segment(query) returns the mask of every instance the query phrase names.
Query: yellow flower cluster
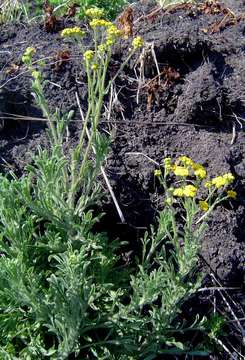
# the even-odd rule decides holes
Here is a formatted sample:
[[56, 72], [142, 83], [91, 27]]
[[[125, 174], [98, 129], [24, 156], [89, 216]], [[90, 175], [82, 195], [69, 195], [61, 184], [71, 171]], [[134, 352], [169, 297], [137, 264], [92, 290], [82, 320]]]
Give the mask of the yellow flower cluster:
[[99, 67], [97, 63], [95, 63], [91, 65], [91, 69], [94, 71], [97, 71]]
[[211, 188], [213, 186], [217, 188], [218, 189], [222, 187], [226, 186], [230, 184], [234, 181], [235, 178], [234, 177], [231, 173], [227, 173], [222, 176], [220, 176], [216, 177], [211, 180], [206, 182], [205, 185], [206, 188]]
[[173, 165], [172, 168], [173, 172], [176, 176], [187, 177], [189, 174], [188, 168], [187, 168], [183, 166], [181, 166]]
[[227, 196], [230, 198], [236, 199], [237, 195], [237, 192], [233, 190], [228, 190], [227, 192]]
[[66, 28], [61, 31], [61, 36], [64, 37], [81, 37], [85, 35], [85, 32], [79, 27], [74, 27], [72, 28]]
[[32, 56], [36, 53], [36, 49], [33, 47], [27, 47], [25, 51], [24, 56]]
[[116, 26], [112, 24], [112, 25], [107, 28], [107, 35], [106, 46], [111, 46], [115, 43], [117, 38], [121, 36], [122, 36], [122, 32]]
[[186, 156], [180, 156], [175, 163], [176, 164], [172, 164], [171, 158], [165, 158], [164, 161], [164, 166], [166, 174], [168, 174], [171, 170], [177, 176], [186, 177], [192, 174], [193, 172], [197, 179], [202, 179], [206, 178], [206, 171], [204, 167], [200, 164], [195, 163], [193, 160]]
[[105, 43], [103, 43], [99, 45], [98, 48], [99, 52], [102, 54], [106, 51], [107, 47]]
[[205, 179], [207, 175], [205, 168], [202, 165], [198, 164], [193, 164], [194, 175], [198, 178], [201, 179]]
[[185, 166], [193, 166], [195, 164], [193, 160], [186, 156], [180, 156], [178, 159], [179, 163], [180, 162]]
[[144, 41], [141, 36], [138, 36], [134, 38], [132, 42], [132, 45], [134, 49], [138, 49], [142, 47], [144, 45]]
[[95, 19], [99, 19], [103, 17], [104, 13], [103, 9], [97, 8], [99, 7], [93, 7], [95, 8], [90, 8], [85, 11], [85, 15], [91, 18]]
[[[208, 212], [212, 209], [211, 205], [219, 203], [220, 201], [229, 198], [234, 199], [238, 196], [235, 190], [228, 190], [225, 188], [227, 194], [222, 199], [221, 194], [217, 194], [217, 199], [213, 202], [214, 191], [219, 188], [224, 187], [232, 183], [235, 178], [231, 173], [227, 173], [222, 176], [218, 176], [204, 183], [202, 182], [207, 176], [207, 172], [203, 165], [196, 163], [190, 158], [186, 156], [181, 156], [173, 163], [171, 157], [166, 157], [163, 161], [164, 169], [164, 173], [163, 175], [161, 169], [156, 169], [154, 175], [160, 178], [160, 182], [165, 183], [165, 189], [167, 185], [165, 181], [165, 176], [171, 173], [181, 178], [179, 182], [181, 182], [181, 186], [175, 188], [171, 187], [167, 189], [166, 194], [165, 204], [171, 207], [174, 203], [178, 202], [176, 198], [195, 198], [194, 202], [198, 204], [200, 211]], [[206, 199], [198, 199], [198, 190], [203, 185], [207, 188], [213, 187], [214, 190], [210, 192]], [[189, 175], [190, 177], [191, 183], [186, 179]]]
[[102, 19], [92, 19], [89, 24], [90, 24], [91, 28], [102, 27], [110, 27], [114, 24], [112, 22]]
[[200, 200], [199, 202], [199, 206], [202, 211], [207, 212], [209, 209], [209, 205], [207, 201], [205, 200]]
[[157, 169], [159, 170], [155, 170], [154, 173], [154, 174], [156, 177], [160, 177], [162, 174], [161, 170]]
[[94, 58], [94, 51], [90, 50], [88, 50], [84, 52], [83, 56], [86, 61], [89, 62]]
[[42, 75], [40, 71], [38, 71], [34, 70], [33, 72], [32, 70], [32, 76], [35, 80], [40, 81], [41, 81], [42, 77]]
[[33, 56], [36, 52], [36, 49], [33, 47], [27, 47], [22, 57], [22, 61], [23, 63], [27, 63], [30, 62]]
[[196, 187], [193, 185], [186, 185], [186, 186], [179, 188], [174, 189], [173, 192], [173, 196], [180, 197], [189, 197], [194, 198], [196, 196], [197, 192], [197, 187]]
[[107, 32], [107, 36], [109, 37], [111, 36], [116, 37], [120, 37], [122, 34], [121, 30], [118, 29], [115, 25], [111, 25], [108, 29]]

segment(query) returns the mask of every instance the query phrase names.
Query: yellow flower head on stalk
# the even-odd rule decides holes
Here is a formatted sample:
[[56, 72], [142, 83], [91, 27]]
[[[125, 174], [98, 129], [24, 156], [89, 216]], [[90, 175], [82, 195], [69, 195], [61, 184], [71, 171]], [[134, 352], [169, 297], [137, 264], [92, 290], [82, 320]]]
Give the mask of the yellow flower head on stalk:
[[227, 173], [222, 176], [219, 176], [213, 179], [212, 179], [211, 183], [218, 189], [224, 186], [231, 184], [234, 180], [235, 179], [233, 175], [231, 173]]
[[199, 206], [202, 211], [207, 212], [209, 210], [209, 206], [207, 201], [205, 200], [200, 200], [199, 202]]
[[61, 36], [64, 37], [81, 37], [85, 35], [85, 32], [79, 27], [74, 27], [72, 28], [66, 28], [61, 31]]
[[188, 167], [189, 166], [193, 166], [194, 163], [192, 159], [186, 156], [180, 156], [177, 160], [183, 164], [183, 165]]
[[233, 190], [228, 190], [227, 192], [227, 196], [230, 198], [235, 199], [237, 198], [237, 192]]
[[41, 81], [42, 77], [42, 76], [41, 72], [34, 70], [32, 73], [32, 77], [36, 80]]
[[28, 56], [32, 56], [36, 53], [36, 49], [33, 47], [27, 47], [25, 51], [24, 55]]
[[115, 39], [113, 38], [109, 38], [106, 40], [106, 44], [109, 48], [110, 47], [115, 44]]
[[154, 171], [154, 175], [157, 177], [159, 177], [163, 174], [162, 173], [160, 169], [158, 169]]
[[234, 175], [231, 174], [231, 173], [227, 173], [223, 175], [223, 177], [225, 180], [227, 185], [233, 182], [235, 179]]
[[172, 159], [169, 157], [168, 157], [163, 160], [166, 176], [171, 170], [172, 168]]
[[207, 188], [211, 188], [213, 185], [212, 186], [212, 181], [209, 181], [205, 182], [204, 186]]
[[109, 28], [108, 26], [107, 33], [108, 37], [112, 36], [115, 37], [120, 37], [122, 34], [121, 30], [117, 28], [117, 25], [116, 27], [113, 23]]
[[104, 16], [104, 12], [103, 9], [97, 8], [99, 7], [93, 7], [95, 8], [90, 8], [85, 11], [85, 15], [88, 17], [95, 19], [99, 19], [103, 17]]
[[189, 174], [188, 168], [181, 166], [174, 166], [173, 169], [173, 171], [176, 176], [187, 177]]
[[90, 24], [91, 28], [102, 27], [110, 27], [114, 24], [112, 22], [102, 19], [95, 19], [91, 20], [89, 24]]
[[107, 49], [107, 45], [104, 43], [103, 43], [99, 45], [98, 48], [98, 49], [101, 54], [105, 53], [106, 49]]
[[183, 194], [185, 197], [189, 197], [194, 198], [196, 196], [197, 192], [197, 188], [193, 185], [186, 185], [183, 189]]
[[31, 60], [33, 56], [36, 52], [36, 49], [33, 47], [27, 47], [22, 57], [22, 62], [25, 63], [29, 63]]
[[91, 69], [94, 71], [98, 70], [98, 66], [99, 67], [97, 63], [93, 63], [95, 64], [92, 64]]
[[194, 175], [198, 178], [201, 179], [205, 179], [207, 175], [207, 173], [204, 167], [200, 164], [193, 164]]
[[94, 51], [90, 50], [88, 50], [84, 52], [83, 56], [86, 61], [89, 62], [94, 58]]
[[171, 206], [172, 205], [174, 200], [172, 199], [174, 198], [169, 197], [165, 199], [165, 204]]
[[144, 41], [141, 36], [138, 36], [134, 38], [132, 42], [133, 49], [135, 49], [135, 50], [140, 48], [143, 47], [144, 43]]
[[184, 196], [184, 192], [183, 188], [177, 188], [173, 190], [173, 196], [179, 197], [183, 197]]

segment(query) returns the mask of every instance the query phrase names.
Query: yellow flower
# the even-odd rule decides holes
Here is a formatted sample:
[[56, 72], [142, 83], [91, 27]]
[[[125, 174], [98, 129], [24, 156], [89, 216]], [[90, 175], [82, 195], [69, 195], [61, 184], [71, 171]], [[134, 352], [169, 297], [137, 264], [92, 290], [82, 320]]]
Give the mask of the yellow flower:
[[227, 173], [227, 174], [222, 175], [224, 176], [219, 176], [217, 177], [212, 180], [212, 184], [217, 188], [219, 188], [223, 186], [228, 185], [232, 182], [233, 182], [234, 178], [234, 177], [231, 173]]
[[98, 64], [94, 63], [93, 65], [92, 63], [91, 69], [94, 71], [98, 70]]
[[36, 49], [33, 47], [27, 47], [22, 57], [22, 62], [26, 64], [30, 64], [31, 61], [33, 56], [36, 52]]
[[154, 171], [154, 175], [157, 177], [160, 177], [162, 174], [161, 170], [158, 169]]
[[226, 184], [228, 184], [232, 183], [235, 179], [235, 178], [231, 173], [227, 173], [223, 175], [224, 180], [225, 178]]
[[192, 197], [192, 198], [196, 196], [197, 190], [197, 188], [193, 185], [186, 185], [183, 189], [183, 193], [185, 197]]
[[80, 37], [85, 35], [85, 32], [79, 27], [74, 27], [72, 28], [66, 28], [61, 31], [61, 36], [64, 37]]
[[92, 28], [101, 27], [111, 27], [113, 25], [112, 22], [106, 21], [108, 20], [100, 19], [93, 19], [93, 20], [89, 22], [91, 23], [89, 23]]
[[36, 49], [33, 47], [27, 47], [24, 53], [24, 55], [28, 56], [32, 56], [36, 53]]
[[205, 169], [202, 165], [198, 164], [194, 164], [193, 169], [194, 169], [194, 173], [197, 178], [202, 179], [206, 178], [207, 174]]
[[169, 197], [165, 199], [165, 204], [171, 206], [173, 203], [173, 198]]
[[212, 186], [212, 182], [210, 181], [208, 181], [203, 185], [207, 188], [211, 188]]
[[212, 179], [211, 183], [212, 181], [212, 185], [214, 185], [218, 190], [221, 186], [222, 187], [226, 185], [226, 181], [223, 176], [219, 176], [217, 177], [213, 179]]
[[201, 210], [207, 212], [209, 208], [209, 206], [207, 202], [208, 201], [202, 200], [199, 201], [199, 206]]
[[227, 196], [230, 198], [236, 199], [237, 195], [237, 192], [233, 190], [228, 190], [227, 192]]
[[185, 177], [189, 175], [189, 173], [188, 169], [182, 166], [175, 166], [173, 169], [173, 171], [176, 176], [180, 176]]
[[89, 62], [93, 59], [94, 55], [94, 51], [90, 50], [88, 50], [84, 52], [83, 56], [85, 60]]
[[235, 178], [231, 173], [227, 173], [222, 176], [219, 176], [213, 179], [212, 181], [212, 185], [213, 185], [218, 189], [223, 186], [229, 185], [229, 184], [233, 182]]
[[106, 41], [106, 45], [110, 47], [111, 46], [115, 43], [115, 39], [111, 38], [108, 38]]
[[144, 44], [144, 39], [143, 41], [142, 37], [138, 36], [134, 38], [132, 42], [132, 45], [134, 49], [138, 49], [142, 47]]
[[163, 161], [166, 174], [170, 173], [169, 172], [172, 168], [172, 161], [170, 157], [168, 157], [163, 160]]
[[108, 27], [107, 32], [107, 34], [110, 38], [111, 36], [116, 37], [120, 37], [122, 34], [121, 30], [119, 30], [113, 23], [112, 25]]
[[175, 190], [174, 188], [173, 195], [174, 196], [180, 197], [184, 196], [184, 192], [183, 188], [176, 188]]
[[194, 163], [192, 159], [186, 156], [181, 156], [177, 159], [180, 163], [181, 162], [186, 166], [192, 166]]
[[41, 72], [34, 70], [32, 73], [33, 78], [36, 80], [41, 81], [42, 77]]
[[97, 8], [99, 7], [93, 7], [95, 8], [90, 8], [85, 11], [85, 15], [92, 18], [96, 18], [98, 19], [102, 17], [103, 17], [104, 13], [103, 9]]
[[103, 43], [98, 46], [98, 50], [102, 53], [104, 53], [106, 51], [107, 47], [105, 43]]

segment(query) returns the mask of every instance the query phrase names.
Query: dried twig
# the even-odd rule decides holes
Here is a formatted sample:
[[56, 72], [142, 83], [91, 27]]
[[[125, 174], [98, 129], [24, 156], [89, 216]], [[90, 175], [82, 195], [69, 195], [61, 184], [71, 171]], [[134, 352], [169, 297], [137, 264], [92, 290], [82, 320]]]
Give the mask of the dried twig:
[[[108, 178], [105, 171], [103, 166], [101, 166], [100, 169], [105, 181], [111, 196], [117, 211], [120, 219], [123, 224], [127, 223], [121, 209], [117, 200], [114, 192], [111, 186]], [[76, 98], [77, 104], [79, 108], [80, 113], [83, 123], [84, 121], [84, 115], [81, 106], [78, 94], [76, 91]], [[90, 138], [90, 134], [89, 133], [88, 128], [86, 128], [86, 132], [88, 139]], [[96, 153], [95, 148], [93, 146], [93, 151], [95, 155]]]

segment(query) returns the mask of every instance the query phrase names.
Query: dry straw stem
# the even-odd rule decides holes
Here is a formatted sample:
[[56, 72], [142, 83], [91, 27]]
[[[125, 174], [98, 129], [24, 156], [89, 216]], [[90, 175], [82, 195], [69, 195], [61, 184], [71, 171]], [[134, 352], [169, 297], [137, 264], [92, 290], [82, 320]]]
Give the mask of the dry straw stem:
[[[115, 206], [120, 219], [122, 223], [126, 224], [126, 221], [121, 209], [117, 200], [114, 192], [111, 186], [108, 178], [105, 171], [103, 166], [101, 166], [100, 169], [105, 181]], [[83, 122], [84, 124], [85, 119], [81, 106], [79, 97], [77, 91], [76, 93], [76, 99], [77, 103], [80, 113]], [[88, 138], [89, 140], [91, 136], [90, 136], [88, 128], [86, 126], [86, 134]], [[96, 151], [93, 145], [92, 147], [92, 151], [93, 149], [94, 154], [96, 154]]]

